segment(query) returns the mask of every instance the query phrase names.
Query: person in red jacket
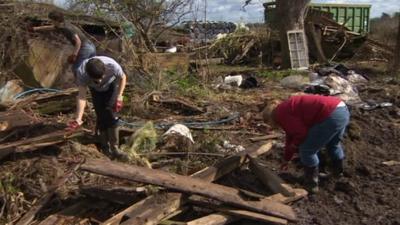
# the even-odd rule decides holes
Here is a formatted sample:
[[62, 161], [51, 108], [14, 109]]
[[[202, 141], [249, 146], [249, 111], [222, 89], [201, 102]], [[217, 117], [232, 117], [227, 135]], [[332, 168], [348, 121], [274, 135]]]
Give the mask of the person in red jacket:
[[276, 102], [269, 105], [263, 112], [263, 116], [264, 120], [273, 126], [279, 126], [285, 131], [286, 135], [284, 158], [287, 162], [291, 161], [296, 153], [299, 154], [301, 162], [304, 166], [304, 183], [309, 192], [318, 192], [318, 176], [319, 172], [318, 168], [319, 162], [318, 153], [324, 146], [331, 157], [333, 168], [333, 173], [338, 176], [343, 173], [343, 165], [344, 153], [343, 148], [340, 142], [343, 137], [346, 128], [349, 122], [350, 114], [346, 105], [339, 98], [331, 96], [309, 95], [300, 95], [298, 96], [293, 96], [282, 102]]

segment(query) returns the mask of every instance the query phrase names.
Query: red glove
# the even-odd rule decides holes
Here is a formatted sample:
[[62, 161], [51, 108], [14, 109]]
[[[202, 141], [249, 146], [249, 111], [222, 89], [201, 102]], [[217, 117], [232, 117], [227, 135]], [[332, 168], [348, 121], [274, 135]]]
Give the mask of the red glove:
[[80, 124], [75, 120], [73, 121], [68, 122], [67, 127], [65, 130], [68, 131], [74, 131], [78, 129], [81, 125], [82, 124]]
[[34, 32], [34, 27], [30, 26], [28, 26], [27, 29], [28, 32]]
[[287, 171], [289, 166], [289, 162], [285, 162], [281, 164], [280, 169], [282, 171]]
[[121, 100], [117, 100], [114, 106], [114, 112], [120, 112], [123, 106], [123, 101]]
[[72, 64], [76, 61], [77, 55], [73, 54], [74, 55], [70, 55], [68, 58], [68, 62], [71, 64]]

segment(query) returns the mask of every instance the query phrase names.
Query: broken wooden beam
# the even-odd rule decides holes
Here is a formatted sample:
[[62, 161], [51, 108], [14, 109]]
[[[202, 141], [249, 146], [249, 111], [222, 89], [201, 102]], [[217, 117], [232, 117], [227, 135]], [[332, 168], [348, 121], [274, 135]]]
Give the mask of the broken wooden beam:
[[139, 200], [139, 195], [141, 195], [137, 188], [133, 187], [108, 187], [88, 185], [89, 186], [81, 186], [79, 189], [80, 193], [84, 195], [92, 197], [123, 205], [128, 205], [133, 203], [134, 202]]
[[[127, 217], [129, 219], [122, 224], [139, 225], [155, 225], [168, 215], [179, 209], [180, 206], [186, 202], [186, 200], [181, 193], [163, 193], [150, 196], [139, 202], [131, 206], [104, 222], [103, 225], [112, 225], [119, 224], [123, 217]], [[229, 157], [218, 162], [214, 165], [197, 172], [190, 176], [210, 182], [216, 180], [238, 168], [245, 160], [248, 154], [255, 157], [269, 151], [272, 147], [274, 143], [270, 142], [265, 144], [259, 148], [246, 150], [246, 151], [237, 153], [236, 155]], [[157, 200], [157, 205], [152, 203]], [[150, 206], [152, 207], [143, 207], [145, 206]], [[146, 210], [142, 209], [146, 208]]]
[[39, 94], [33, 94], [31, 95], [17, 100], [12, 104], [4, 105], [9, 109], [7, 110], [11, 110], [25, 107], [31, 105], [35, 103], [40, 105], [50, 101], [61, 100], [67, 98], [74, 97], [78, 94], [78, 89], [76, 88], [71, 88], [62, 91]]
[[266, 167], [262, 165], [258, 159], [250, 157], [250, 168], [255, 174], [259, 180], [275, 194], [280, 193], [287, 197], [295, 195], [293, 191], [290, 187], [286, 185], [284, 181], [276, 175], [270, 170]]
[[41, 122], [40, 121], [39, 119], [32, 116], [23, 110], [10, 110], [12, 111], [0, 112], [0, 132], [4, 132], [19, 128], [27, 127], [37, 125]]
[[[149, 169], [147, 168], [102, 160], [87, 160], [81, 167], [82, 170], [102, 175], [130, 180], [132, 181], [146, 183], [164, 187], [175, 190], [187, 193], [200, 195], [221, 201], [231, 205], [252, 211], [274, 216], [292, 221], [296, 221], [296, 215], [292, 208], [286, 205], [272, 201], [264, 201], [260, 202], [243, 200], [240, 196], [239, 190], [217, 184], [211, 183], [194, 178], [180, 175], [160, 170]], [[107, 168], [103, 166], [107, 164]]]
[[71, 97], [72, 98], [65, 98], [61, 100], [63, 101], [57, 100], [53, 100], [51, 101], [38, 104], [35, 108], [35, 112], [36, 111], [41, 114], [52, 114], [67, 113], [74, 110], [76, 106], [76, 99]]
[[272, 216], [262, 214], [255, 212], [245, 210], [241, 209], [235, 209], [223, 208], [219, 208], [218, 211], [234, 216], [234, 217], [245, 218], [262, 222], [276, 224], [286, 225], [288, 221], [285, 219], [280, 218]]
[[38, 94], [36, 93], [26, 97], [18, 99], [15, 101], [11, 103], [5, 104], [2, 105], [2, 108], [9, 110], [13, 110], [23, 108], [30, 106], [35, 106], [43, 104], [52, 101], [58, 101], [73, 97], [74, 98], [77, 94], [79, 89], [75, 88], [71, 88], [69, 89], [63, 90], [63, 91]]
[[284, 137], [284, 135], [280, 133], [273, 133], [275, 134], [271, 134], [258, 137], [250, 138], [250, 141], [254, 142], [261, 141], [269, 140], [273, 139], [277, 139], [283, 137]]
[[153, 102], [159, 103], [173, 109], [177, 109], [181, 110], [190, 114], [199, 114], [204, 113], [204, 110], [201, 108], [185, 100], [181, 99], [173, 98], [163, 99], [157, 98], [153, 98]]
[[222, 58], [216, 58], [202, 59], [198, 59], [190, 60], [190, 62], [189, 62], [192, 67], [201, 66], [210, 65], [223, 64], [225, 60], [225, 59], [221, 57]]
[[187, 222], [186, 225], [222, 225], [230, 223], [235, 221], [238, 220], [238, 217], [231, 216], [221, 213], [215, 213]]
[[247, 156], [255, 158], [261, 155], [266, 155], [270, 153], [272, 148], [275, 143], [276, 142], [270, 141], [262, 145], [254, 151], [245, 151], [238, 154], [245, 154]]
[[231, 64], [233, 64], [237, 63], [243, 59], [254, 45], [254, 44], [258, 42], [254, 39], [251, 39], [242, 49], [242, 53], [237, 55], [236, 56], [231, 62]]
[[56, 131], [52, 131], [52, 132], [35, 137], [4, 144], [0, 144], [0, 159], [1, 159], [12, 153], [18, 153], [32, 151], [36, 150], [40, 148], [57, 144], [64, 142], [69, 139], [84, 135], [83, 134], [83, 131], [77, 131], [72, 133], [64, 130], [60, 130]]
[[[269, 217], [262, 214], [252, 212], [244, 210], [233, 209], [210, 205], [208, 201], [197, 198], [197, 196], [193, 196], [197, 199], [190, 198], [190, 201], [195, 204], [215, 210], [217, 213], [210, 214], [204, 217], [188, 222], [187, 224], [192, 225], [202, 224], [201, 222], [208, 225], [221, 225], [229, 223], [237, 220], [241, 218], [245, 218], [262, 222], [271, 222], [275, 221], [275, 223], [280, 224], [286, 224], [287, 221], [276, 218]], [[285, 204], [296, 201], [304, 197], [309, 193], [303, 189], [293, 189], [295, 195], [290, 197], [283, 196], [282, 194], [275, 194], [264, 198], [265, 199], [280, 202]]]

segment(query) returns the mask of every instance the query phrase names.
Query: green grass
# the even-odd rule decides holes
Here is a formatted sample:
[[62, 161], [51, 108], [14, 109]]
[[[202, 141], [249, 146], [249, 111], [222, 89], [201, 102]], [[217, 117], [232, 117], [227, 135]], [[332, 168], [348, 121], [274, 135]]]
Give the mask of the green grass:
[[1, 191], [5, 191], [8, 194], [14, 194], [20, 192], [20, 190], [16, 187], [14, 186], [15, 176], [13, 174], [9, 173], [7, 173], [5, 178], [2, 178], [1, 182], [0, 180], [0, 189]]
[[177, 76], [174, 72], [169, 74], [169, 79], [168, 84], [165, 89], [172, 90], [177, 92], [178, 96], [184, 96], [196, 99], [207, 99], [208, 97], [209, 96], [213, 94], [211, 90], [207, 87], [203, 83], [196, 75], [189, 74], [181, 76]]
[[211, 75], [211, 77], [216, 76], [227, 75], [233, 72], [238, 73], [251, 72], [255, 72], [260, 69], [256, 67], [246, 66], [240, 66], [234, 65], [236, 66], [228, 65], [209, 65], [209, 71]]

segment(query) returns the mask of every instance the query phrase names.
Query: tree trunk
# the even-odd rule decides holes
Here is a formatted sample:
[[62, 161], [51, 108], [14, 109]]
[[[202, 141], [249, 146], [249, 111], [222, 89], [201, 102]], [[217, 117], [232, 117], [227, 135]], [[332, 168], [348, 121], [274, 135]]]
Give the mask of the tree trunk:
[[311, 41], [310, 46], [311, 46], [311, 50], [310, 55], [314, 56], [317, 60], [318, 63], [323, 64], [328, 62], [328, 61], [324, 53], [321, 42], [321, 32], [318, 28], [318, 32], [316, 29], [313, 22], [308, 22], [310, 23], [306, 24], [306, 32], [308, 40], [310, 40]]
[[397, 39], [396, 46], [394, 54], [393, 61], [391, 63], [391, 71], [394, 76], [400, 68], [400, 16], [398, 16], [399, 20], [398, 23]]
[[304, 21], [308, 3], [311, 1], [309, 0], [290, 0], [292, 1], [284, 0], [276, 0], [276, 18], [279, 18], [278, 24], [280, 36], [281, 43], [282, 59], [283, 60], [282, 65], [283, 68], [290, 68], [291, 63], [290, 62], [290, 56], [288, 43], [287, 36], [287, 31], [291, 30], [300, 29], [304, 29]]

